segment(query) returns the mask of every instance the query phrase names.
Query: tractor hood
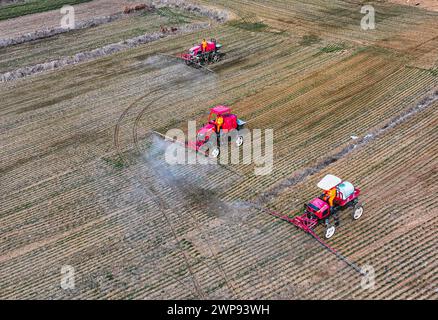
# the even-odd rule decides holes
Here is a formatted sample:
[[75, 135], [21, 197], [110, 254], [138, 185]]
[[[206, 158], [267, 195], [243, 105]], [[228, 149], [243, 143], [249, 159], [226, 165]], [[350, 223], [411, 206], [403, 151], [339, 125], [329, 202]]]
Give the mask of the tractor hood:
[[315, 198], [309, 202], [307, 206], [310, 210], [316, 213], [317, 212], [321, 212], [321, 213], [328, 209], [329, 207], [327, 203], [319, 198]]
[[188, 142], [187, 146], [192, 149], [198, 151], [201, 146], [210, 138], [211, 134], [214, 133], [215, 126], [212, 124], [208, 123], [198, 130], [197, 134], [196, 139], [195, 141], [188, 141]]
[[196, 55], [199, 50], [201, 50], [201, 46], [197, 45], [198, 46], [195, 46], [189, 49], [189, 54], [194, 55]]
[[203, 127], [198, 130], [197, 134], [200, 135], [206, 135], [204, 136], [208, 137], [214, 132], [215, 126], [214, 124], [208, 123], [209, 124], [205, 124]]
[[194, 141], [189, 141], [188, 144], [190, 148], [197, 150], [207, 141], [214, 132], [215, 128], [215, 124], [206, 123], [203, 127], [199, 129], [197, 133], [196, 140]]

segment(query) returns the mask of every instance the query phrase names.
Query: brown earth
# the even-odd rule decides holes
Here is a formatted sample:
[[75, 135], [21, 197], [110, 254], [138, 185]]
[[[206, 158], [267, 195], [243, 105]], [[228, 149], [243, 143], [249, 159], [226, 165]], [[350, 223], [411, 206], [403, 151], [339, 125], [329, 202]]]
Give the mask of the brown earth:
[[[48, 28], [59, 27], [62, 16], [58, 9], [46, 12], [33, 14], [6, 20], [0, 21], [0, 39], [9, 38], [13, 38], [31, 32]], [[122, 0], [93, 0], [93, 1], [72, 6], [75, 8], [76, 21], [83, 21], [98, 17], [106, 16], [117, 13], [123, 12], [125, 6], [140, 3], [140, 1]]]
[[438, 1], [434, 0], [389, 0], [389, 2], [405, 5], [417, 7], [428, 10], [437, 11], [438, 11]]

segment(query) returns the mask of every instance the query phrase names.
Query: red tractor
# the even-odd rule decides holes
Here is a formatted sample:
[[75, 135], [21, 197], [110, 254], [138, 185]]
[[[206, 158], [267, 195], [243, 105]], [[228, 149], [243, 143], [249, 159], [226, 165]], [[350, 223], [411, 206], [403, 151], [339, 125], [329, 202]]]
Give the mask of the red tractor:
[[188, 144], [189, 147], [197, 151], [200, 151], [204, 153], [208, 150], [208, 155], [215, 158], [219, 156], [220, 152], [220, 143], [227, 140], [227, 142], [231, 139], [239, 148], [243, 143], [243, 136], [239, 132], [244, 126], [246, 122], [238, 119], [236, 115], [231, 113], [231, 109], [227, 106], [219, 105], [217, 107], [211, 108], [207, 123], [197, 131], [196, 141], [190, 141]]
[[[354, 187], [349, 181], [343, 181], [338, 177], [328, 174], [316, 185], [325, 192], [319, 197], [315, 198], [308, 203], [304, 205], [304, 214], [296, 217], [291, 220], [293, 224], [307, 232], [312, 231], [313, 233], [313, 228], [319, 223], [324, 223], [326, 227], [325, 236], [327, 239], [332, 237], [335, 232], [335, 228], [339, 223], [338, 213], [348, 208], [350, 209], [353, 220], [359, 219], [363, 213], [363, 207], [359, 202], [360, 189]], [[336, 190], [336, 195], [334, 199], [332, 208], [330, 211], [330, 206], [326, 199], [327, 197], [327, 192], [331, 190]], [[334, 218], [335, 225], [330, 223], [330, 218]]]
[[222, 47], [222, 45], [217, 43], [215, 39], [211, 39], [210, 41], [207, 41], [207, 46], [204, 52], [202, 48], [202, 44], [196, 45], [189, 49], [188, 53], [181, 54], [181, 58], [184, 60], [187, 65], [191, 65], [201, 67], [206, 64], [217, 62], [222, 58], [224, 54], [220, 50]]

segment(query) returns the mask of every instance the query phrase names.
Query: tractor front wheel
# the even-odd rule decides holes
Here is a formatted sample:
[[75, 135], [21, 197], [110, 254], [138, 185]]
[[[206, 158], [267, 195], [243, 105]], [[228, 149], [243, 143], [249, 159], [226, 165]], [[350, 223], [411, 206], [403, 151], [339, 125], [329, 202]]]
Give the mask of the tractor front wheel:
[[218, 157], [220, 153], [220, 149], [216, 147], [214, 147], [214, 148], [210, 150], [210, 156], [214, 158], [217, 158]]
[[362, 205], [360, 204], [356, 204], [353, 208], [353, 212], [352, 214], [353, 220], [358, 220], [362, 215], [364, 210]]
[[236, 146], [239, 147], [243, 144], [243, 136], [238, 136], [236, 140]]
[[327, 239], [331, 238], [334, 234], [336, 229], [335, 226], [332, 225], [330, 226], [331, 225], [327, 226], [325, 234], [325, 238]]

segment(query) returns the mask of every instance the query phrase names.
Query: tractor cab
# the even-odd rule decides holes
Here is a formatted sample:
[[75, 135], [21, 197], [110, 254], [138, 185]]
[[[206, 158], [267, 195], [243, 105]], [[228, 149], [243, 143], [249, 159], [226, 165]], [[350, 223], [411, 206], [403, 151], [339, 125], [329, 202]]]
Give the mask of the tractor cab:
[[209, 115], [208, 120], [209, 123], [214, 122], [217, 117], [221, 116], [225, 116], [231, 113], [231, 108], [222, 105], [218, 105], [218, 106], [211, 108], [210, 111]]
[[343, 181], [343, 180], [333, 175], [328, 174], [316, 185], [324, 191], [327, 191], [333, 188], [336, 188], [336, 196], [334, 200], [334, 203], [339, 206], [344, 206], [353, 199], [359, 195], [359, 189], [355, 188], [351, 183], [347, 181]]
[[216, 133], [216, 122], [217, 118], [221, 116], [224, 121], [222, 126], [222, 130], [226, 122], [229, 123], [226, 119], [230, 116], [231, 108], [224, 106], [217, 106], [210, 109], [209, 117], [208, 118], [208, 122], [199, 129], [197, 133], [197, 144], [202, 144], [208, 141], [213, 133]]
[[[200, 43], [199, 45], [195, 45], [191, 48], [188, 51], [189, 55], [193, 57], [198, 55], [202, 54], [202, 46]], [[215, 51], [221, 47], [221, 45], [217, 45], [214, 41], [207, 41], [207, 43], [206, 52], [210, 52]]]
[[237, 129], [238, 125], [237, 122], [238, 120], [236, 115], [232, 114], [231, 115], [231, 110], [228, 106], [219, 105], [215, 107], [210, 109], [210, 113], [208, 119], [208, 124], [216, 125], [216, 120], [220, 117], [224, 118], [223, 119], [223, 123], [220, 130], [225, 133], [229, 132], [230, 130]]
[[[216, 44], [216, 40], [214, 39], [209, 40], [211, 41], [207, 41], [207, 43], [206, 52], [210, 52], [215, 51], [218, 49], [218, 45], [220, 49], [220, 45]], [[202, 45], [201, 46], [202, 48]]]
[[[324, 199], [325, 194], [324, 193], [319, 197], [315, 198], [305, 205], [305, 211], [310, 214], [315, 216], [319, 219], [323, 219], [330, 215], [330, 207], [328, 203]], [[333, 175], [328, 174], [316, 185], [325, 192], [329, 191], [333, 188], [337, 188], [338, 185], [342, 183], [341, 179]], [[335, 201], [336, 203], [336, 198]]]

